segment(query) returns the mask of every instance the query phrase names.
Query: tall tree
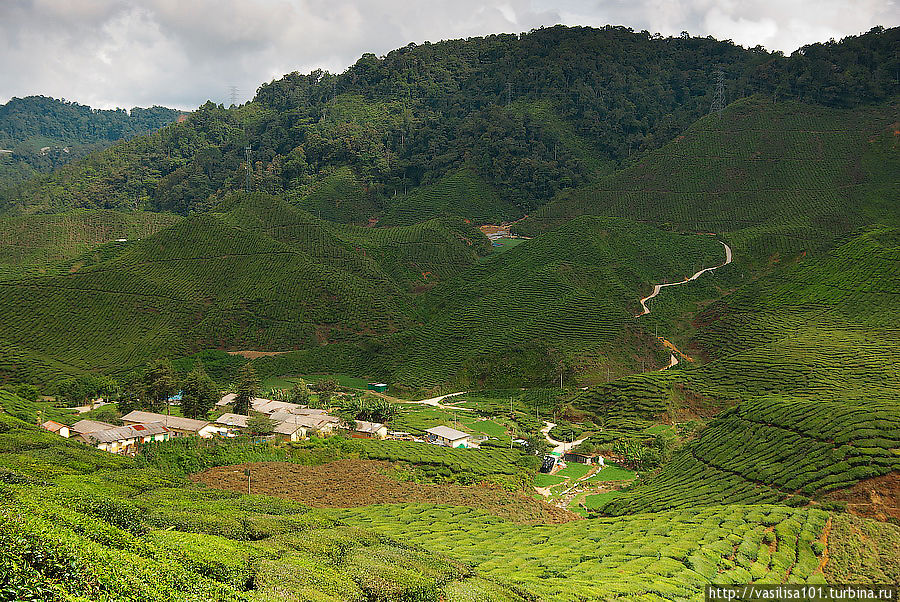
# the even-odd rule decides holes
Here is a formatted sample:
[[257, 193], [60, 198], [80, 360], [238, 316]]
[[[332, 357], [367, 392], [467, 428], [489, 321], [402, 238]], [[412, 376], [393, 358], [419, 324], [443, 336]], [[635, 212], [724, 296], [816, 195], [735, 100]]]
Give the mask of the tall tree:
[[250, 362], [246, 362], [240, 370], [236, 387], [236, 397], [233, 405], [234, 413], [248, 415], [254, 398], [258, 395], [260, 382]]
[[147, 398], [145, 381], [142, 373], [138, 371], [132, 371], [124, 380], [117, 404], [120, 413], [127, 414], [134, 410], [144, 409], [147, 405]]
[[171, 364], [167, 358], [151, 361], [144, 375], [144, 382], [148, 400], [152, 408], [158, 411], [163, 408], [168, 408], [168, 399], [175, 393], [177, 380]]
[[182, 392], [181, 409], [185, 417], [205, 419], [210, 411], [214, 406], [220, 394], [216, 385], [208, 375], [202, 365], [198, 364], [185, 378], [182, 384]]

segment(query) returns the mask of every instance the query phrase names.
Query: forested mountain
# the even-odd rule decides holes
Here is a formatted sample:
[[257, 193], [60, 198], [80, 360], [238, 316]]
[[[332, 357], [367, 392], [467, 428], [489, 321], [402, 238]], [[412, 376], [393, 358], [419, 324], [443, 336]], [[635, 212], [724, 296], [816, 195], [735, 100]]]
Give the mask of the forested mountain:
[[21, 181], [37, 173], [50, 171], [85, 155], [105, 148], [118, 141], [154, 131], [176, 120], [181, 111], [160, 107], [107, 110], [94, 109], [74, 102], [39, 96], [30, 96], [23, 98], [14, 98], [0, 107], [0, 149], [12, 152], [0, 152], [0, 186]]
[[[63, 210], [71, 208], [141, 208], [182, 213], [206, 210], [226, 193], [245, 186], [245, 148], [250, 145], [254, 189], [284, 195], [293, 203], [331, 220], [358, 223], [384, 217], [387, 223], [409, 223], [403, 216], [420, 211], [433, 215], [430, 196], [419, 191], [436, 185], [445, 189], [442, 209], [481, 221], [519, 217], [550, 201], [559, 191], [581, 184], [673, 139], [710, 108], [716, 91], [716, 70], [723, 69], [727, 101], [755, 93], [835, 107], [849, 107], [883, 101], [896, 91], [896, 45], [900, 30], [876, 28], [864, 35], [802, 48], [789, 57], [706, 38], [653, 36], [621, 27], [597, 29], [559, 26], [519, 35], [499, 35], [404, 47], [379, 58], [367, 53], [343, 74], [293, 73], [260, 87], [254, 101], [233, 110], [207, 103], [179, 125], [119, 145], [63, 169], [46, 181], [37, 181], [3, 194], [7, 211]], [[490, 193], [469, 208], [467, 186], [457, 186], [460, 172]]]

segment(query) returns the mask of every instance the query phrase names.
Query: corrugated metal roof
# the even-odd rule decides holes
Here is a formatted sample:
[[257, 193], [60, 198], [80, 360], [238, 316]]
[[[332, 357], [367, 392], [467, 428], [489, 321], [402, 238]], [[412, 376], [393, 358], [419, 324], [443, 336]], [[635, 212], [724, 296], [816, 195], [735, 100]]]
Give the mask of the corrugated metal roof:
[[373, 433], [377, 433], [384, 425], [380, 423], [376, 423], [365, 421], [355, 421], [356, 427], [357, 432]]
[[106, 430], [88, 433], [84, 436], [89, 439], [99, 443], [107, 443], [124, 440], [145, 437], [169, 432], [162, 423], [157, 422], [142, 424], [136, 424], [127, 426], [115, 427]]
[[225, 413], [216, 419], [215, 422], [226, 426], [242, 427], [247, 428], [249, 416], [231, 413]]
[[41, 424], [41, 427], [49, 431], [56, 432], [68, 426], [51, 420], [49, 420]]
[[340, 422], [340, 419], [336, 417], [322, 414], [312, 415], [300, 415], [283, 412], [275, 412], [270, 417], [271, 419], [283, 423], [287, 423], [299, 425], [309, 428], [320, 428], [327, 424]]
[[303, 425], [286, 422], [282, 422], [276, 426], [273, 430], [274, 433], [289, 435], [291, 435], [299, 430], [305, 430], [307, 427]]
[[428, 429], [424, 432], [453, 441], [466, 437], [471, 437], [470, 434], [442, 425]]
[[205, 421], [173, 416], [167, 416], [163, 414], [135, 410], [122, 417], [123, 422], [140, 423], [161, 422], [171, 429], [175, 429], [189, 431], [197, 432], [211, 423]]
[[110, 429], [115, 427], [114, 425], [99, 421], [87, 420], [80, 420], [73, 424], [71, 428], [74, 432], [82, 434]]

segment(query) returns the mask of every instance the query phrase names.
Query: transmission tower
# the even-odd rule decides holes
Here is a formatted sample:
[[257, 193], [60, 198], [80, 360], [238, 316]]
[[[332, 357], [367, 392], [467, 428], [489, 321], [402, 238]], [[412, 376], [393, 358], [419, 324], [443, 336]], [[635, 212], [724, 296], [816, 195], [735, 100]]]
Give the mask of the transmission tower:
[[239, 89], [236, 85], [230, 85], [229, 88], [229, 93], [232, 107], [237, 105]]
[[714, 99], [709, 113], [714, 113], [721, 114], [725, 106], [725, 76], [723, 71], [720, 67], [716, 72], [716, 89]]
[[512, 90], [511, 83], [507, 83], [507, 101], [506, 106], [509, 107], [511, 103]]
[[251, 155], [252, 145], [248, 144], [245, 148], [245, 153], [247, 164], [246, 185], [246, 189], [247, 193], [251, 193]]

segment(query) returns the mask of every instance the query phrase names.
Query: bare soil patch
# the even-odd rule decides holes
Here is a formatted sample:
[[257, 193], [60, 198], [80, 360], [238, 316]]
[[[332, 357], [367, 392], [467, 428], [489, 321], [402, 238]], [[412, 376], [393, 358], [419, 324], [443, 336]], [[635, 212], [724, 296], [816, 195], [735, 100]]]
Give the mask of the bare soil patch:
[[238, 355], [243, 357], [246, 359], [256, 359], [261, 357], [274, 356], [288, 353], [288, 351], [264, 351], [244, 350], [239, 351], [228, 351], [228, 355]]
[[832, 492], [824, 497], [824, 501], [842, 501], [847, 503], [847, 511], [855, 515], [867, 518], [872, 518], [882, 521], [887, 521], [891, 518], [900, 521], [900, 472], [893, 472], [886, 475], [863, 480], [850, 487]]
[[316, 508], [342, 508], [395, 503], [430, 503], [472, 507], [521, 523], [556, 524], [578, 519], [578, 515], [563, 509], [554, 507], [520, 493], [512, 493], [499, 488], [484, 486], [463, 486], [447, 484], [418, 483], [398, 480], [390, 475], [392, 465], [388, 462], [365, 460], [343, 459], [317, 466], [305, 466], [292, 463], [274, 462], [250, 463], [212, 468], [190, 476], [191, 480], [217, 488], [241, 492], [247, 492], [247, 478], [244, 474], [245, 469], [251, 470], [251, 492], [291, 499]]

